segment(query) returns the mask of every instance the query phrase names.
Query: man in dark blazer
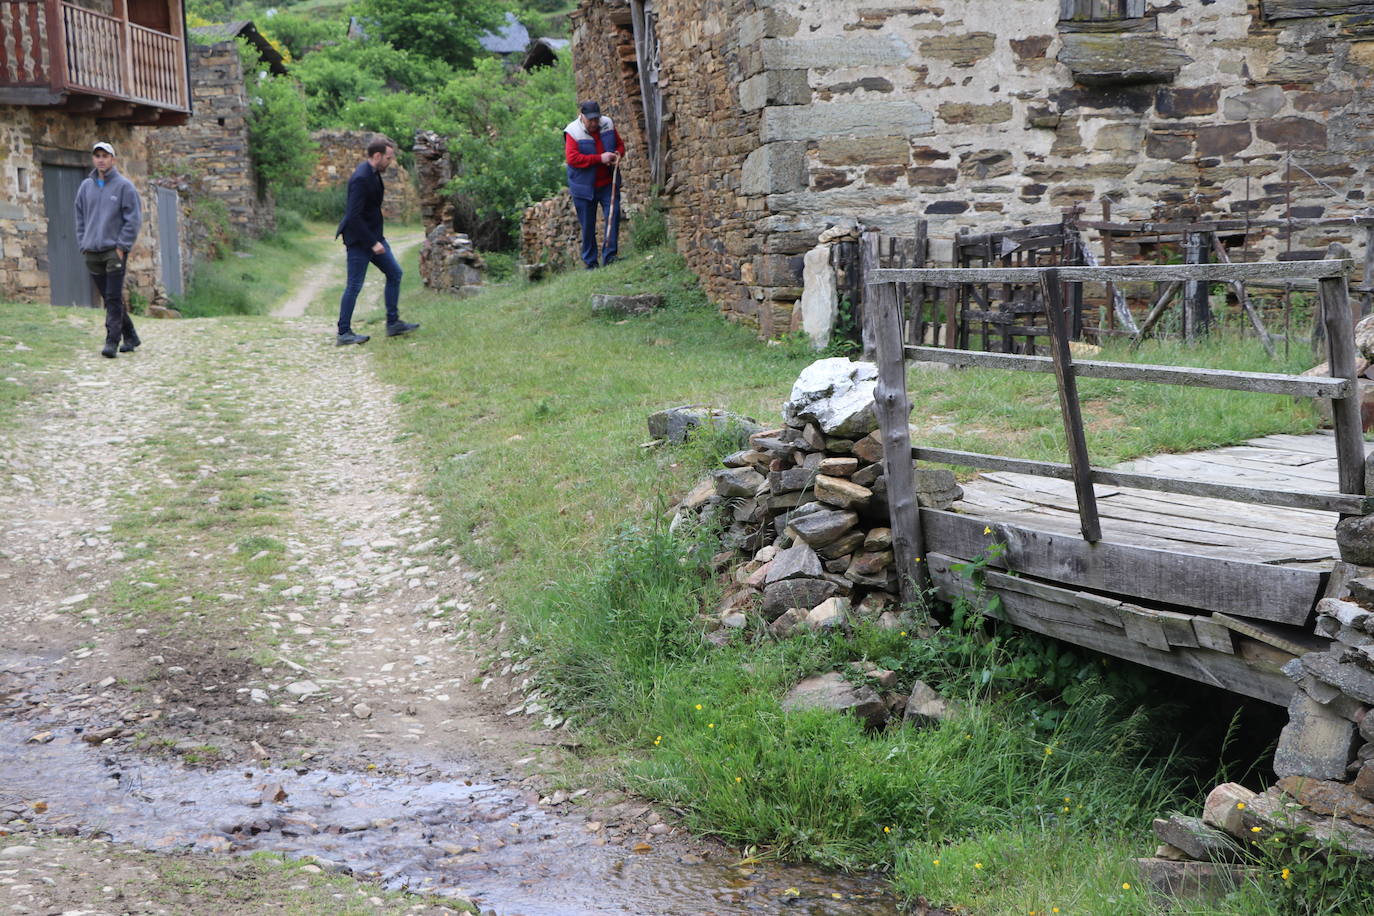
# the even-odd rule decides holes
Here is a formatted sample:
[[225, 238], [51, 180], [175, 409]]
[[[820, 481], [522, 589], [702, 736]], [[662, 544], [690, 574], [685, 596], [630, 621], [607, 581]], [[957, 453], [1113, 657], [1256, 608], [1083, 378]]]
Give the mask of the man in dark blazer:
[[399, 319], [398, 306], [402, 272], [383, 234], [382, 204], [384, 197], [384, 187], [381, 175], [395, 161], [395, 144], [384, 138], [376, 138], [366, 148], [367, 159], [357, 166], [348, 183], [346, 210], [335, 236], [342, 235], [347, 257], [347, 278], [339, 309], [336, 345], [363, 344], [370, 336], [353, 333], [351, 319], [369, 262], [376, 265], [386, 277], [384, 293], [387, 336], [397, 336], [415, 330], [420, 325]]

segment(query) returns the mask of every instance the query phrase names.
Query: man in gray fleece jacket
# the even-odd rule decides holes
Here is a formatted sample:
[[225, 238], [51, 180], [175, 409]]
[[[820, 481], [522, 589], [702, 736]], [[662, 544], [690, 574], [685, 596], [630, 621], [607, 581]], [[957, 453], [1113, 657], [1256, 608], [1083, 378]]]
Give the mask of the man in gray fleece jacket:
[[141, 200], [132, 183], [115, 169], [115, 151], [110, 143], [102, 141], [94, 144], [92, 151], [93, 171], [80, 185], [75, 203], [77, 241], [89, 271], [102, 294], [106, 312], [106, 340], [101, 352], [104, 357], [115, 358], [117, 352], [132, 352], [141, 343], [124, 303], [123, 288], [128, 257], [141, 225]]

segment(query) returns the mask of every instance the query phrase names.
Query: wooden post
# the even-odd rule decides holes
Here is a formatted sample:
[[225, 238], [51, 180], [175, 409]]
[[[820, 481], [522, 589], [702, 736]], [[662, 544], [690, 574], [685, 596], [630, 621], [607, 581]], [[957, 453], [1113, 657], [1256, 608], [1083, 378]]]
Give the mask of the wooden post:
[[1365, 225], [1365, 241], [1362, 286], [1363, 286], [1361, 316], [1369, 316], [1374, 310], [1374, 223]]
[[[902, 324], [901, 309], [892, 283], [868, 285], [864, 297], [871, 305], [868, 315], [876, 333], [878, 376], [875, 403], [882, 438], [895, 567], [898, 577], [900, 598], [904, 607], [918, 607], [928, 586], [924, 547], [909, 430], [910, 403], [907, 390], [905, 353], [901, 336]], [[876, 238], [864, 249], [876, 255]]]
[[60, 0], [45, 0], [50, 74], [50, 86], [55, 93], [65, 89], [68, 80], [66, 45], [66, 25]]
[[[1069, 344], [1068, 325], [1064, 313], [1058, 269], [1051, 268], [1042, 273], [1041, 280], [1051, 338], [1051, 347], [1066, 438], [1080, 513], [1080, 527], [1086, 541], [1095, 542], [1101, 540], [1101, 529], [1091, 477], [1091, 472]], [[891, 495], [891, 481], [889, 477], [889, 492]]]
[[[1199, 336], [1208, 336], [1210, 324], [1209, 284], [1202, 281], [1187, 281], [1184, 302], [1184, 317], [1185, 339], [1191, 343]], [[1186, 232], [1185, 237], [1185, 262], [1191, 264], [1203, 264], [1209, 261], [1207, 246], [1204, 241], [1205, 232]]]
[[876, 229], [866, 229], [863, 234], [860, 255], [861, 274], [863, 279], [862, 294], [862, 310], [855, 310], [860, 322], [861, 342], [861, 357], [864, 361], [875, 362], [877, 358], [877, 330], [873, 304], [870, 299], [871, 291], [867, 284], [867, 280], [872, 271], [880, 268], [881, 238]]
[[[1352, 494], [1364, 494], [1364, 458], [1360, 384], [1356, 372], [1356, 352], [1348, 300], [1347, 278], [1343, 277], [1319, 279], [1319, 292], [1326, 334], [1331, 377], [1349, 379], [1352, 392], [1345, 397], [1332, 399], [1340, 491]], [[1331, 243], [1327, 253], [1327, 259], [1342, 259], [1347, 257], [1346, 249], [1338, 243]]]
[[[926, 345], [925, 334], [927, 326], [933, 327], [933, 322], [928, 321], [927, 303], [928, 287], [924, 284], [916, 284], [913, 288], [913, 315], [911, 322], [916, 331], [916, 336], [909, 342], [919, 345]], [[928, 237], [928, 222], [924, 218], [916, 219], [914, 236], [913, 267], [922, 268], [927, 267]]]
[[1162, 291], [1133, 338], [1132, 349], [1136, 349], [1163, 315], [1170, 301], [1182, 286], [1182, 281], [1175, 280], [1164, 284]]
[[[1243, 310], [1249, 318], [1264, 348], [1271, 359], [1275, 358], [1276, 354], [1271, 338], [1263, 323], [1262, 317], [1249, 299], [1245, 285], [1243, 281], [1234, 281], [1231, 285]], [[1214, 233], [1212, 237], [1214, 249], [1220, 263], [1230, 263], [1229, 257], [1218, 235]]]

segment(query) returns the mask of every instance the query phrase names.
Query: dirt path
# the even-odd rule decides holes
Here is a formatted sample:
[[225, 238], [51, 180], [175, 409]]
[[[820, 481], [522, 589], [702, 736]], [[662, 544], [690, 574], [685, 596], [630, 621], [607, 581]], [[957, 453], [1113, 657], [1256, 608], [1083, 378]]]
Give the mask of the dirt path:
[[[345, 273], [343, 248], [337, 248], [329, 258], [307, 271], [290, 297], [275, 310], [274, 317], [297, 318], [305, 315], [307, 309], [319, 296], [323, 290], [342, 281]], [[393, 245], [393, 255], [400, 261], [411, 248], [425, 241], [422, 233], [408, 233], [397, 237]], [[373, 303], [380, 294], [382, 283], [379, 272], [370, 269], [362, 296], [365, 303]]]
[[[304, 869], [354, 871], [388, 887], [498, 899], [525, 914], [627, 913], [690, 914], [749, 912], [888, 913], [888, 909], [833, 908], [837, 885], [796, 875], [697, 869], [729, 852], [694, 842], [641, 801], [589, 785], [564, 785], [567, 734], [543, 707], [523, 666], [490, 650], [473, 629], [482, 617], [501, 626], [477, 575], [463, 567], [423, 492], [424, 476], [405, 440], [396, 394], [370, 371], [370, 350], [410, 343], [382, 337], [365, 347], [336, 348], [313, 317], [147, 322], [140, 351], [111, 361], [81, 350], [58, 384], [0, 436], [0, 905], [15, 913], [260, 913], [288, 898], [300, 913], [353, 913], [330, 900], [363, 900], [361, 912], [424, 912], [441, 907], [428, 898], [393, 899], [371, 885], [326, 888], [315, 908], [298, 898], [317, 891], [294, 870], [285, 878], [237, 859], [148, 857], [136, 847], [217, 853], [263, 848], [324, 857]], [[817, 908], [797, 907], [794, 892], [804, 881], [817, 892]], [[321, 289], [333, 264], [305, 277], [303, 287]]]

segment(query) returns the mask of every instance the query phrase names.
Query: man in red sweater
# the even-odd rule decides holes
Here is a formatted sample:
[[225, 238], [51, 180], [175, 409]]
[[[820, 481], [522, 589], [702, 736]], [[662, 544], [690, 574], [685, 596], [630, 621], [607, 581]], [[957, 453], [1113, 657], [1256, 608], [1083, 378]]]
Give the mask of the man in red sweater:
[[598, 249], [596, 233], [596, 211], [600, 206], [608, 227], [600, 254], [601, 265], [612, 263], [618, 252], [618, 232], [620, 216], [618, 164], [625, 155], [625, 146], [611, 119], [602, 115], [597, 101], [581, 102], [579, 117], [565, 128], [565, 155], [569, 188], [577, 214], [582, 233], [581, 257], [588, 270], [598, 268]]

